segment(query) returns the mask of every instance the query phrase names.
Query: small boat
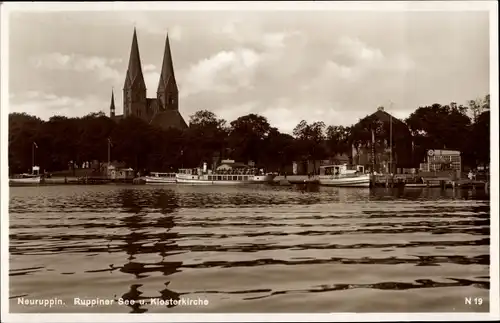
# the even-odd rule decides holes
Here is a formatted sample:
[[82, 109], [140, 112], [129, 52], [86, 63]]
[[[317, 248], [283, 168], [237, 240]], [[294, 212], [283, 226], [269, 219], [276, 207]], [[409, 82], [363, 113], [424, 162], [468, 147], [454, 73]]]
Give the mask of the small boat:
[[40, 184], [41, 182], [41, 175], [29, 174], [24, 174], [16, 175], [13, 177], [9, 179], [9, 184], [26, 185], [33, 185]]
[[320, 166], [320, 175], [318, 176], [319, 184], [325, 186], [348, 187], [370, 187], [371, 177], [369, 173], [364, 173], [364, 166], [354, 166], [350, 167], [346, 164], [342, 165], [336, 165]]
[[180, 169], [176, 177], [177, 183], [181, 184], [202, 185], [233, 185], [246, 184], [269, 183], [273, 181], [276, 175], [269, 173], [266, 174], [254, 168], [246, 167], [248, 168], [220, 169], [214, 172], [207, 170], [206, 163], [204, 163], [203, 168]]
[[141, 179], [145, 180], [146, 184], [172, 184], [176, 183], [176, 173], [167, 173], [155, 172], [151, 172], [149, 176], [145, 176]]

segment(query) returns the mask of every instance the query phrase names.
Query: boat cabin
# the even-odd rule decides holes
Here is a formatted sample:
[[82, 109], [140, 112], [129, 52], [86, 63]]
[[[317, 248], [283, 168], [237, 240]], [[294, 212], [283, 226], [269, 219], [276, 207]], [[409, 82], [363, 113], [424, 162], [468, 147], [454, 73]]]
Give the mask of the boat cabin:
[[150, 177], [159, 178], [176, 178], [176, 173], [167, 173], [155, 172], [151, 172], [150, 175]]
[[344, 164], [340, 165], [330, 165], [320, 166], [320, 175], [348, 176], [351, 175], [364, 174], [365, 170], [364, 166], [360, 165], [351, 165]]
[[254, 178], [254, 173], [232, 173], [232, 170], [219, 170], [213, 173], [211, 170], [205, 171], [201, 168], [191, 168], [189, 169], [179, 169], [178, 175], [179, 173], [183, 178], [188, 179], [199, 179], [200, 177], [208, 181], [248, 181]]
[[253, 178], [253, 175], [223, 175], [216, 174], [212, 175], [208, 175], [208, 180], [211, 181], [248, 181]]
[[40, 174], [40, 167], [38, 166], [33, 166], [32, 169], [32, 174], [30, 175], [39, 176]]

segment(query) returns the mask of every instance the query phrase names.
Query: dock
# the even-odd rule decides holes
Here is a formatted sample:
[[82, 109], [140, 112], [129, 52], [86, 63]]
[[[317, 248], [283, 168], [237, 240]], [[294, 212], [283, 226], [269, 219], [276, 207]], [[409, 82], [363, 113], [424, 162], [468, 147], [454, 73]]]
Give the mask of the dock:
[[446, 189], [450, 188], [454, 189], [458, 188], [463, 189], [488, 189], [488, 182], [481, 180], [457, 179], [453, 179], [446, 177], [424, 177], [418, 180], [412, 175], [411, 176], [404, 174], [398, 174], [394, 176], [386, 175], [377, 175], [372, 177], [372, 187], [377, 187], [396, 188], [400, 187], [411, 188], [437, 188]]
[[80, 177], [76, 177], [70, 176], [72, 177], [57, 177], [43, 178], [40, 184], [43, 185], [62, 185], [66, 184], [73, 185], [99, 185], [113, 183], [120, 184], [118, 183], [126, 184], [133, 183], [134, 179], [117, 179], [113, 180], [106, 177], [98, 177], [96, 176], [92, 177], [86, 176]]
[[447, 184], [447, 186], [452, 188], [471, 189], [488, 189], [488, 182], [484, 181], [476, 180], [471, 180], [467, 179], [465, 180], [461, 179], [463, 180], [457, 180]]

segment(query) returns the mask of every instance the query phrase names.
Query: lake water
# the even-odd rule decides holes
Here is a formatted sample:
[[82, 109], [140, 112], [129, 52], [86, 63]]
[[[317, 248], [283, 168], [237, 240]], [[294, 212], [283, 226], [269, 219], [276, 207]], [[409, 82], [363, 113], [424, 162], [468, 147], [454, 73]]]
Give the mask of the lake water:
[[[277, 187], [254, 185], [241, 187], [104, 185], [97, 186], [10, 187], [10, 312], [85, 313], [227, 312], [408, 312], [489, 311], [489, 266], [490, 220], [489, 198], [483, 192], [433, 189], [375, 190], [370, 189]], [[469, 296], [472, 304], [465, 304]]]

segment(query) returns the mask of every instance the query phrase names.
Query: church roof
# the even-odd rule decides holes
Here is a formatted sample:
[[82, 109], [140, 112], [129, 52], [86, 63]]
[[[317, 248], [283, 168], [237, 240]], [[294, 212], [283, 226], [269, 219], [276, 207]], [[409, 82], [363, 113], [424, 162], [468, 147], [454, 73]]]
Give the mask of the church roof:
[[382, 108], [378, 108], [377, 111], [370, 115], [369, 117], [374, 116], [379, 120], [383, 122], [387, 122], [387, 123], [391, 122], [391, 117], [392, 119], [393, 124], [405, 125], [403, 126], [407, 127], [405, 123], [399, 119], [393, 116], [387, 112]]
[[399, 128], [397, 129], [403, 130], [403, 129], [407, 132], [409, 132], [408, 126], [404, 122], [385, 111], [383, 107], [379, 107], [376, 112], [373, 113], [363, 118], [357, 123], [354, 125], [356, 126], [368, 119], [370, 119], [374, 118], [384, 123], [389, 124], [391, 121], [391, 117], [393, 126]]
[[166, 39], [163, 59], [162, 68], [159, 81], [158, 88], [158, 93], [162, 90], [166, 89], [167, 84], [171, 82], [176, 86], [176, 82], [174, 72], [173, 62], [172, 55], [170, 47], [168, 33]]
[[142, 71], [141, 62], [138, 43], [136, 29], [134, 28], [132, 43], [130, 54], [129, 63], [126, 76], [124, 88], [127, 88], [135, 84], [142, 85], [145, 89], [145, 84], [143, 75]]
[[152, 125], [160, 127], [164, 129], [171, 128], [184, 129], [188, 127], [182, 116], [178, 110], [166, 110], [157, 113], [151, 121]]

